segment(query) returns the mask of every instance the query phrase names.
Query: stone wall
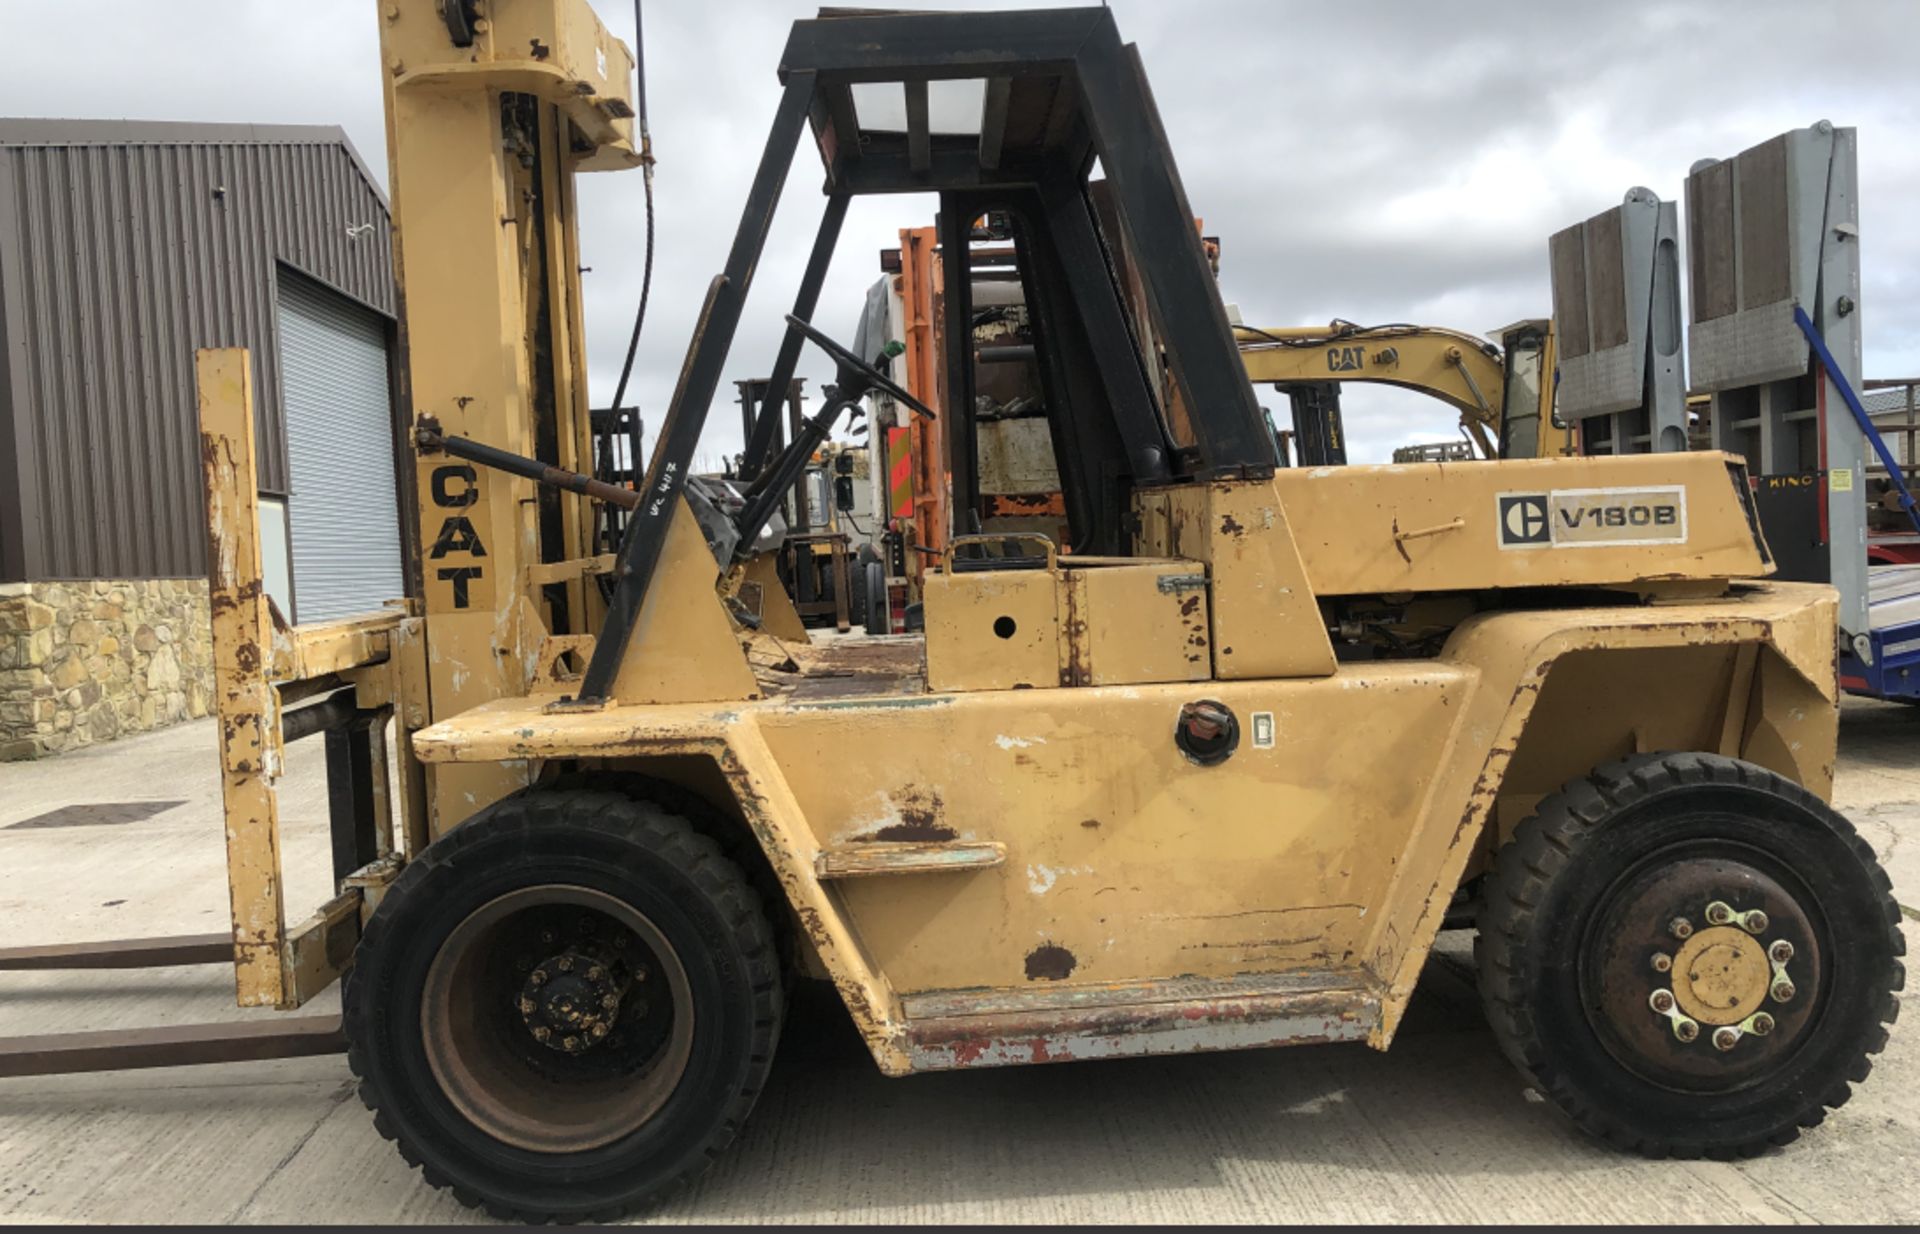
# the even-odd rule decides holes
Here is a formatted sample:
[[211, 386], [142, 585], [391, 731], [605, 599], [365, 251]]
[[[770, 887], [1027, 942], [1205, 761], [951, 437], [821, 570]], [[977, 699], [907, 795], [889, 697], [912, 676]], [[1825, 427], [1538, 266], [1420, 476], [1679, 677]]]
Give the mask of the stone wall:
[[211, 634], [207, 583], [203, 580], [103, 580], [0, 585], [0, 761], [31, 759], [207, 715], [211, 693]]

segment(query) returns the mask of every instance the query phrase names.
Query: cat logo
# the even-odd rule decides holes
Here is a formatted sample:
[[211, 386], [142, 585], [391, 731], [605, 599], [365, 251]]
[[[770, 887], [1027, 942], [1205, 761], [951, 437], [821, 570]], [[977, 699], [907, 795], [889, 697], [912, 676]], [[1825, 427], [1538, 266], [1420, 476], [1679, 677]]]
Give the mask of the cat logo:
[[1635, 488], [1598, 488], [1498, 494], [1496, 510], [1499, 546], [1504, 549], [1610, 547], [1682, 544], [1687, 541], [1686, 492], [1682, 485]]
[[1365, 369], [1365, 355], [1364, 348], [1359, 346], [1335, 346], [1327, 349], [1326, 358], [1329, 372], [1357, 372]]
[[1551, 543], [1551, 527], [1549, 522], [1547, 497], [1543, 494], [1510, 494], [1499, 497], [1499, 515], [1501, 543], [1503, 547], [1511, 547], [1546, 544]]

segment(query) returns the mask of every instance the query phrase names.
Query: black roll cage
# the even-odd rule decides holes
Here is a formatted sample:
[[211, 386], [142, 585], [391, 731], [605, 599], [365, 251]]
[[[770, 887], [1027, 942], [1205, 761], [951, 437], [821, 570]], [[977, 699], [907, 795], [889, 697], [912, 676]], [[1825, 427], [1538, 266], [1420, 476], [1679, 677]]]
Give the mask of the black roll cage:
[[[968, 252], [973, 220], [994, 211], [1010, 218], [1074, 543], [1087, 553], [1124, 554], [1129, 493], [1135, 487], [1194, 479], [1269, 476], [1276, 462], [1273, 439], [1247, 379], [1135, 46], [1123, 43], [1107, 8], [1013, 12], [830, 16], [795, 23], [779, 69], [783, 92], [725, 267], [710, 287], [619, 552], [608, 610], [580, 691], [582, 702], [608, 697], [653, 578], [803, 127], [810, 127], [824, 162], [826, 205], [792, 313], [811, 320], [850, 199], [855, 195], [938, 192], [947, 356], [971, 354], [971, 277]], [[1116, 257], [1089, 199], [1088, 178], [1097, 160], [1193, 442], [1183, 449], [1172, 440], [1116, 275]], [[965, 413], [945, 416], [954, 491], [974, 485], [973, 365], [949, 363], [942, 405]], [[744, 455], [749, 466], [765, 463], [804, 339], [789, 328], [778, 354]], [[930, 131], [929, 82], [983, 79], [980, 133], [959, 135]], [[900, 82], [907, 114], [905, 132], [860, 129], [853, 85]]]

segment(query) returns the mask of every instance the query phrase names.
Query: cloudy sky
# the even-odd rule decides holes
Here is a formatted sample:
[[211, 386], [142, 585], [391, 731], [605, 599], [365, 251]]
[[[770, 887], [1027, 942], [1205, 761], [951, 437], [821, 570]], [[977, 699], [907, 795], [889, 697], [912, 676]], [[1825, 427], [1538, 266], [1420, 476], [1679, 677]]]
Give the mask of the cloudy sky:
[[[1246, 0], [1114, 0], [1122, 35], [1140, 44], [1193, 206], [1224, 245], [1222, 290], [1253, 324], [1414, 321], [1482, 332], [1548, 311], [1547, 235], [1618, 202], [1636, 184], [1677, 199], [1688, 166], [1823, 118], [1860, 129], [1866, 375], [1920, 377], [1920, 92], [1912, 74], [1920, 4], [1806, 3], [1317, 4]], [[13, 54], [0, 81], [0, 114], [339, 125], [385, 176], [374, 0], [168, 0], [0, 0], [0, 30]], [[798, 0], [653, 0], [646, 13], [650, 113], [658, 158], [658, 246], [654, 292], [634, 388], [652, 424], [663, 415], [707, 280], [720, 268], [777, 96], [775, 69], [789, 22], [814, 10]], [[594, 398], [610, 399], [641, 278], [642, 214], [638, 172], [588, 177], [581, 214]], [[727, 373], [727, 380], [765, 374], [820, 210], [818, 159], [804, 142]], [[862, 201], [851, 211], [817, 320], [844, 340], [898, 228], [931, 223], [931, 197]], [[1453, 418], [1437, 404], [1397, 390], [1348, 394], [1348, 430], [1357, 459], [1384, 459], [1394, 445], [1451, 436]], [[739, 446], [738, 416], [725, 404], [715, 409], [701, 455], [710, 466]], [[629, 0], [597, 0], [603, 20], [623, 37], [633, 30]], [[831, 370], [811, 352], [801, 372], [817, 384]], [[982, 6], [914, 0], [922, 8]]]

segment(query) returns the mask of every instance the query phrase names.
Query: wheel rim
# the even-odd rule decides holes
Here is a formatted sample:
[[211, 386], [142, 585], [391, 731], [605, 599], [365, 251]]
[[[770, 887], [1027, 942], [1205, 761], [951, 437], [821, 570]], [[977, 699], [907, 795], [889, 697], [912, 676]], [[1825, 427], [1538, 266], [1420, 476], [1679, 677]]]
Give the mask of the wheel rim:
[[445, 1096], [474, 1126], [502, 1142], [531, 1151], [569, 1154], [605, 1145], [640, 1128], [665, 1104], [687, 1069], [695, 1024], [687, 975], [676, 952], [655, 924], [618, 898], [586, 887], [547, 883], [507, 893], [473, 911], [448, 935], [429, 968], [422, 994], [422, 1037], [428, 1063]]
[[1735, 842], [1699, 842], [1664, 849], [1639, 862], [1608, 890], [1585, 933], [1580, 953], [1580, 985], [1588, 1024], [1614, 1059], [1645, 1081], [1678, 1091], [1725, 1092], [1759, 1082], [1791, 1058], [1813, 1036], [1825, 990], [1826, 929], [1798, 877], [1766, 854]]

